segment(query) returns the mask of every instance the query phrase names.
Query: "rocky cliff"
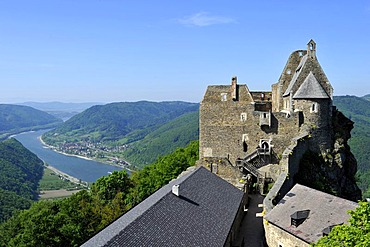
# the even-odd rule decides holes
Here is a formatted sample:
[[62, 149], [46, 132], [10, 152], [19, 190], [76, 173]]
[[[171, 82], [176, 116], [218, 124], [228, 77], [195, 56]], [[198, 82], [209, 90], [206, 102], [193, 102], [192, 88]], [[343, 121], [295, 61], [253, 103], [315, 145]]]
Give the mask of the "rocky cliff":
[[333, 127], [332, 131], [333, 141], [333, 147], [320, 153], [309, 151], [305, 153], [300, 163], [298, 172], [294, 178], [295, 182], [332, 194], [351, 200], [356, 201], [361, 199], [361, 191], [358, 187], [355, 180], [355, 175], [357, 171], [357, 163], [355, 158], [351, 151], [347, 142], [351, 135], [350, 133], [353, 128], [353, 122], [342, 114], [341, 112], [337, 110], [333, 112]]

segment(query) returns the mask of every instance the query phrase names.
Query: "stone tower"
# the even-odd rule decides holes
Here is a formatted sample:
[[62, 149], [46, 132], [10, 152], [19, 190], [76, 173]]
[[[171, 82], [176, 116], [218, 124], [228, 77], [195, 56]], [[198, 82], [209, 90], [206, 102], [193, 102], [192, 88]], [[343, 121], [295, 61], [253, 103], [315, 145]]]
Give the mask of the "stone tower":
[[[267, 180], [277, 181], [281, 174], [289, 174], [293, 176], [298, 173], [300, 160], [306, 152], [310, 151], [323, 155], [330, 153], [335, 141], [333, 126], [333, 116], [337, 111], [332, 105], [333, 89], [318, 61], [316, 54], [316, 43], [311, 39], [307, 45], [307, 49], [294, 51], [289, 57], [277, 83], [273, 84], [271, 91], [250, 91], [246, 84], [237, 84], [237, 78], [233, 77], [230, 85], [217, 85], [209, 86], [200, 105], [200, 162], [229, 181], [237, 184], [244, 175], [251, 174], [261, 183]], [[289, 181], [288, 187], [293, 186], [293, 181]]]

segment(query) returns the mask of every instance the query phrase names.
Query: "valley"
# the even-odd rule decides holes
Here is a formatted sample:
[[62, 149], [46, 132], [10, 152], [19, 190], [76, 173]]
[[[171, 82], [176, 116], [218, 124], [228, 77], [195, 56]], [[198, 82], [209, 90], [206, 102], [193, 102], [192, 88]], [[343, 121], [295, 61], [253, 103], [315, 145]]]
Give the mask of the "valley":
[[130, 102], [114, 103], [101, 106], [94, 106], [79, 114], [73, 117], [57, 128], [43, 135], [42, 139], [46, 144], [51, 146], [57, 151], [73, 155], [78, 155], [111, 164], [125, 167], [131, 169], [137, 169], [151, 163], [156, 160], [158, 156], [165, 155], [172, 152], [178, 147], [185, 147], [190, 141], [198, 139], [198, 122], [199, 117], [198, 104], [183, 102], [151, 102], [141, 101], [139, 102]]

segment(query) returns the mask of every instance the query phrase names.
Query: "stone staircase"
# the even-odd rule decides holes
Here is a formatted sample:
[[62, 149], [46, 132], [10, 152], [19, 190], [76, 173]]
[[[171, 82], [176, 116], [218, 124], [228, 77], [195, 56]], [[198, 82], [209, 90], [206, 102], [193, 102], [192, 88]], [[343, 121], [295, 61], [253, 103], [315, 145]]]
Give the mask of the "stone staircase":
[[249, 173], [250, 173], [257, 178], [257, 182], [259, 190], [262, 194], [264, 185], [266, 179], [265, 175], [258, 171], [258, 168], [262, 167], [270, 163], [270, 153], [266, 151], [267, 150], [260, 148], [258, 148], [248, 155], [243, 159], [238, 159], [236, 162], [237, 167], [242, 171], [245, 170]]

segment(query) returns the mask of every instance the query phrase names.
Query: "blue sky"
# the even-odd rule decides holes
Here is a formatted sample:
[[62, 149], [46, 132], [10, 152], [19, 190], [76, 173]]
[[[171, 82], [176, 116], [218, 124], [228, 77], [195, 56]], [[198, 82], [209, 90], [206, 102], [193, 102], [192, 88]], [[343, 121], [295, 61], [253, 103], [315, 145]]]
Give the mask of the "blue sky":
[[0, 103], [11, 103], [28, 101], [99, 102], [133, 101], [144, 100], [159, 101], [178, 100], [199, 102], [209, 84], [228, 84], [232, 76], [237, 75], [239, 84], [246, 83], [251, 90], [270, 90], [271, 84], [277, 81], [291, 52], [298, 49], [304, 49], [311, 38], [317, 42], [317, 56], [333, 87], [335, 95], [361, 95], [370, 94], [370, 1], [262, 1], [231, 0], [227, 1], [161, 0], [156, 1], [80, 0], [0, 0]]

